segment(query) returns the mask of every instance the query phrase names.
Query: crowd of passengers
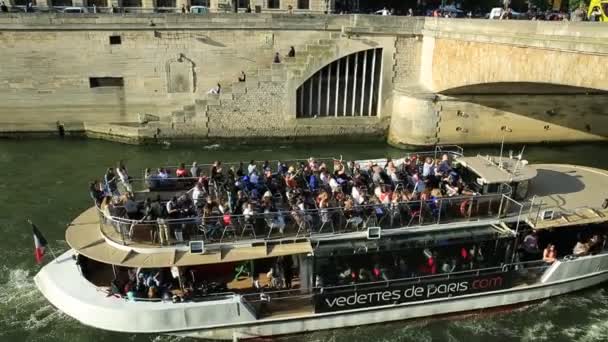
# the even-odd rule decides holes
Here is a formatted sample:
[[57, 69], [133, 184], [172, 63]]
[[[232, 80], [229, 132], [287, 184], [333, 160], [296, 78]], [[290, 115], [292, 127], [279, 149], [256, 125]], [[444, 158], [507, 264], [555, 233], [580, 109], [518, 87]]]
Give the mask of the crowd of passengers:
[[144, 298], [149, 300], [180, 301], [188, 300], [194, 297], [198, 297], [207, 295], [227, 292], [227, 288], [225, 283], [217, 282], [204, 282], [196, 280], [193, 270], [186, 269], [180, 273], [181, 280], [173, 275], [170, 268], [126, 268], [126, 274], [117, 277], [111, 282], [109, 292], [112, 295], [122, 296], [130, 300], [140, 300]]
[[[155, 171], [146, 169], [145, 180], [151, 191], [185, 189], [165, 203], [159, 197], [139, 202], [134, 198], [127, 169], [122, 162], [115, 169], [109, 168], [104, 176], [103, 182], [91, 182], [91, 195], [98, 204], [109, 204], [110, 215], [141, 221], [202, 217], [204, 223], [210, 227], [230, 225], [237, 216], [240, 224], [251, 223], [257, 228], [261, 225], [271, 225], [282, 233], [289, 221], [308, 230], [331, 223], [331, 227], [337, 220], [335, 208], [342, 208], [343, 218], [342, 224], [349, 223], [354, 227], [362, 225], [365, 219], [374, 216], [379, 219], [389, 212], [397, 216], [400, 226], [414, 215], [433, 214], [432, 208], [423, 213], [420, 204], [405, 204], [410, 201], [424, 201], [432, 204], [436, 198], [476, 194], [461, 178], [458, 168], [454, 168], [448, 154], [444, 154], [441, 159], [421, 158], [416, 155], [398, 160], [387, 160], [380, 165], [373, 162], [362, 165], [351, 161], [333, 160], [328, 163], [313, 158], [289, 166], [279, 161], [274, 168], [268, 161], [259, 164], [252, 160], [248, 165], [242, 164], [225, 168], [220, 161], [214, 162], [206, 173], [195, 161], [189, 169], [183, 163], [175, 169], [160, 168]], [[123, 191], [119, 191], [118, 183], [124, 184]]]
[[[297, 266], [290, 255], [262, 260], [246, 261], [239, 263], [223, 263], [210, 265], [175, 268], [138, 268], [120, 267], [115, 272], [115, 278], [110, 282], [109, 294], [124, 297], [131, 300], [147, 299], [151, 300], [176, 301], [187, 301], [213, 294], [219, 294], [231, 291], [241, 291], [245, 292], [271, 290], [285, 290], [294, 288], [293, 282], [297, 277]], [[240, 281], [244, 279], [251, 279], [253, 288], [244, 286], [229, 289], [229, 283]], [[84, 275], [89, 276], [88, 272], [90, 260], [80, 257], [79, 264]], [[257, 270], [265, 275], [263, 281], [260, 280], [260, 273], [254, 273], [251, 267], [254, 263]]]
[[[495, 260], [486, 260], [484, 248], [474, 244], [460, 247], [451, 246], [435, 250], [427, 249], [415, 251], [408, 251], [407, 255], [398, 253], [390, 253], [366, 255], [359, 258], [350, 256], [346, 257], [329, 257], [326, 262], [318, 266], [315, 278], [315, 286], [320, 288], [330, 286], [343, 285], [391, 280], [450, 273], [471, 270], [483, 267], [496, 262]], [[497, 253], [490, 253], [490, 259], [494, 259]]]

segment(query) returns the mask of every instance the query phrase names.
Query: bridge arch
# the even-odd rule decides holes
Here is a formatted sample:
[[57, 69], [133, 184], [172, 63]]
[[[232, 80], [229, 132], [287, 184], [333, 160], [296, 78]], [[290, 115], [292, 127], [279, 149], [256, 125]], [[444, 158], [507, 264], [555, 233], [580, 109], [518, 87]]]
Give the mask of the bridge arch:
[[533, 83], [558, 84], [567, 86], [608, 90], [608, 82], [607, 55], [601, 52], [595, 53], [581, 53], [576, 51], [520, 46], [504, 44], [464, 41], [456, 39], [438, 38], [425, 41], [426, 46], [433, 54], [423, 61], [422, 76], [424, 85], [432, 91], [439, 92], [454, 88], [485, 83]]
[[354, 52], [329, 62], [313, 73], [296, 88], [296, 118], [319, 117], [334, 117], [377, 116], [379, 111], [380, 93], [382, 82], [383, 48], [376, 47]]

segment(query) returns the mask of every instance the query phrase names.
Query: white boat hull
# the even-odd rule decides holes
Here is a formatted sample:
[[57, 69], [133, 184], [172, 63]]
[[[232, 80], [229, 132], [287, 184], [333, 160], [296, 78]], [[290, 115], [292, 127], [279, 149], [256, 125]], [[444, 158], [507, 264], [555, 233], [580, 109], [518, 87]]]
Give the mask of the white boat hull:
[[[136, 303], [114, 298], [106, 298], [100, 293], [93, 299], [91, 289], [81, 289], [80, 293], [74, 292], [65, 281], [76, 281], [73, 274], [78, 278], [82, 279], [75, 266], [64, 269], [59, 277], [56, 273], [67, 266], [59, 263], [47, 265], [34, 279], [43, 294], [59, 309], [87, 325], [112, 331], [159, 333], [213, 339], [229, 340], [300, 333], [329, 329], [341, 328], [477, 310], [527, 303], [587, 288], [608, 281], [608, 253], [571, 260], [557, 262], [548, 269], [539, 283], [502, 290], [430, 300], [328, 313], [308, 314], [294, 317], [257, 319], [241, 304], [239, 299], [231, 301], [196, 303]], [[146, 317], [144, 322], [134, 320], [139, 315]], [[66, 253], [57, 259], [66, 258]]]

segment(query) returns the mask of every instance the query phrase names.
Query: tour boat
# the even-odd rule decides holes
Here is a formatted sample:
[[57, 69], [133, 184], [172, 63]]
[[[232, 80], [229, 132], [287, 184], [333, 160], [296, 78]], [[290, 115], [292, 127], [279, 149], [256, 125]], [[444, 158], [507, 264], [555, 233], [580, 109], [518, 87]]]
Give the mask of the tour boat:
[[[70, 249], [42, 267], [34, 279], [41, 293], [58, 309], [86, 325], [105, 330], [129, 333], [152, 333], [229, 340], [264, 337], [350, 327], [523, 304], [591, 287], [608, 280], [608, 254], [605, 249], [608, 215], [604, 189], [608, 189], [608, 172], [594, 168], [564, 164], [529, 164], [521, 155], [465, 156], [461, 148], [438, 146], [434, 151], [411, 153], [398, 158], [347, 162], [337, 158], [257, 163], [246, 165], [214, 163], [210, 173], [194, 174], [182, 169], [175, 178], [175, 167], [165, 167], [157, 174], [148, 170], [140, 182], [132, 177], [117, 186], [108, 183], [113, 197], [98, 198], [67, 227], [66, 240]], [[140, 211], [124, 213], [134, 202]], [[173, 212], [154, 214], [154, 206]], [[144, 218], [137, 217], [144, 206]]]

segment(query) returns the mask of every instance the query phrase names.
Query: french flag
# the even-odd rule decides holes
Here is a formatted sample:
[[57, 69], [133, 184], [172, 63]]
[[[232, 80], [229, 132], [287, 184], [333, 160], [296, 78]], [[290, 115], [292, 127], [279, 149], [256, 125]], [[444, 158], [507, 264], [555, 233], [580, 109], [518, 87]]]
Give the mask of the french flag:
[[32, 223], [33, 235], [35, 247], [35, 257], [38, 264], [40, 264], [42, 261], [45, 253], [45, 249], [47, 245], [47, 241], [42, 234], [38, 229], [35, 224]]

